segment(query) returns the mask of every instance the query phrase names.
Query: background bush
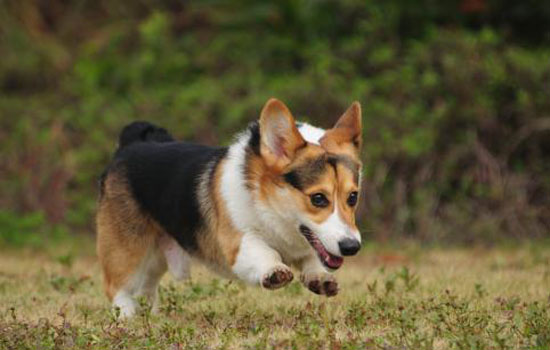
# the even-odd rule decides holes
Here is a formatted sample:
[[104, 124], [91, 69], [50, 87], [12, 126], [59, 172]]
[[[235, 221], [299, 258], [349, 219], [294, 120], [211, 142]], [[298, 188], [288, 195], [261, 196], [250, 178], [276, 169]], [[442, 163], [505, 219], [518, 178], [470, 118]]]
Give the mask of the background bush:
[[27, 0], [0, 3], [0, 173], [0, 231], [2, 243], [27, 242], [21, 235], [48, 237], [58, 235], [60, 231], [92, 233], [97, 179], [114, 149], [118, 132], [124, 124], [137, 119], [153, 121], [171, 130], [177, 137], [207, 143], [230, 143], [231, 135], [257, 117], [264, 102], [273, 95], [285, 101], [297, 117], [328, 128], [354, 99], [362, 102], [364, 117], [365, 190], [359, 219], [367, 238], [381, 240], [407, 238], [450, 243], [491, 242], [504, 238], [549, 238], [550, 231], [550, 3], [532, 0], [513, 4], [497, 0], [416, 1], [279, 1], [275, 2], [237, 1], [37, 1]]

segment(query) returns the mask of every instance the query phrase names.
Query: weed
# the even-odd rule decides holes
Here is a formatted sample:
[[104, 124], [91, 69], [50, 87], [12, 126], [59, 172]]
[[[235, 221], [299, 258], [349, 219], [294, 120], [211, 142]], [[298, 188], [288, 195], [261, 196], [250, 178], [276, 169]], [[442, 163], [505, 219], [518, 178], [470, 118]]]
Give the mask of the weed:
[[71, 268], [74, 262], [74, 254], [70, 253], [66, 253], [68, 254], [61, 255], [56, 258], [56, 261], [60, 263], [63, 266], [69, 268]]
[[397, 274], [397, 276], [404, 284], [406, 291], [411, 291], [415, 289], [419, 284], [419, 277], [413, 273], [410, 272], [408, 268], [404, 266]]
[[487, 295], [487, 292], [484, 287], [481, 283], [476, 283], [474, 286], [476, 294], [478, 298], [482, 298]]

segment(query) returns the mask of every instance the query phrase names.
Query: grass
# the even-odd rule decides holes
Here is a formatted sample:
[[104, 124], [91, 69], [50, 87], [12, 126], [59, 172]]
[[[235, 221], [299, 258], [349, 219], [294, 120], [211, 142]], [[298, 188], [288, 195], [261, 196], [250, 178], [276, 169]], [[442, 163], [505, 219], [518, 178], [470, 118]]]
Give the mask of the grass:
[[139, 315], [129, 321], [119, 321], [103, 294], [98, 266], [92, 254], [67, 252], [60, 249], [47, 253], [8, 250], [0, 253], [0, 349], [271, 349], [550, 349], [550, 250], [543, 246], [525, 245], [516, 248], [453, 250], [409, 248], [398, 249], [367, 247], [360, 256], [347, 260], [337, 275], [342, 290], [337, 297], [329, 299], [313, 295], [295, 281], [288, 287], [274, 292], [219, 278], [197, 265], [189, 282], [176, 283], [168, 275], [163, 279], [161, 291], [162, 305], [160, 314], [152, 314], [144, 304]]

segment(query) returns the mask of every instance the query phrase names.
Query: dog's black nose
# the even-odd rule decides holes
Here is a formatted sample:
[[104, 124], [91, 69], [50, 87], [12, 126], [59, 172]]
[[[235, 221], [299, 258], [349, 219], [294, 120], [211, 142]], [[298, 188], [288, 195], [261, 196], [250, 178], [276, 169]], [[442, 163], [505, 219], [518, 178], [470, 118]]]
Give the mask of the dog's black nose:
[[339, 247], [342, 255], [346, 256], [350, 256], [354, 255], [359, 251], [360, 247], [360, 242], [357, 240], [349, 238], [347, 238], [338, 242]]

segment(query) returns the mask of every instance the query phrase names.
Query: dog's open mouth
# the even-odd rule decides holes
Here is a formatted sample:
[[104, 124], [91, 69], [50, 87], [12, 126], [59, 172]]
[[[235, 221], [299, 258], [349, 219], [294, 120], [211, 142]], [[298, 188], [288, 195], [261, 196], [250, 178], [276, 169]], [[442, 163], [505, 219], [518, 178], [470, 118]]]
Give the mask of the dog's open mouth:
[[317, 253], [319, 258], [324, 265], [329, 268], [335, 270], [341, 266], [343, 262], [343, 258], [332, 254], [328, 252], [324, 246], [315, 234], [308, 227], [304, 225], [300, 225], [300, 231], [304, 236], [313, 248]]

